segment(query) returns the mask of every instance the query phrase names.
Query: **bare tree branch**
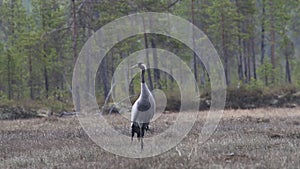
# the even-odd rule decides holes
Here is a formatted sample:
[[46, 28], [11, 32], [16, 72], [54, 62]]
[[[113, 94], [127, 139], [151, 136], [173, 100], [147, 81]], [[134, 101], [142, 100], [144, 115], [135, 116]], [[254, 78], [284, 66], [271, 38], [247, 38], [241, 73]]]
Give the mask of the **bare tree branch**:
[[168, 5], [168, 9], [172, 7], [177, 4], [180, 0], [175, 0], [175, 1]]
[[88, 0], [84, 0], [78, 7], [76, 13], [77, 13], [83, 8], [85, 4]]
[[63, 27], [51, 30], [50, 32], [44, 32], [46, 33], [42, 34], [41, 38], [42, 40], [45, 36], [50, 35], [57, 32], [70, 29], [72, 27], [69, 26], [67, 27]]

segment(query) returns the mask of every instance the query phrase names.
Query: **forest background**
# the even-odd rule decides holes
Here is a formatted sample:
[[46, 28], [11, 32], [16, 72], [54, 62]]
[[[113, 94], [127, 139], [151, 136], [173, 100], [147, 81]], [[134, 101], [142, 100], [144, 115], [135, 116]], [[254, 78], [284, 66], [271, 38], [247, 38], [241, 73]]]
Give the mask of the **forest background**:
[[[0, 0], [0, 95], [1, 105], [22, 106], [34, 108], [49, 107], [53, 112], [72, 111], [72, 76], [74, 65], [81, 49], [87, 40], [102, 26], [120, 17], [139, 12], [167, 12], [185, 18], [198, 27], [207, 35], [217, 50], [223, 63], [226, 77], [227, 91], [227, 108], [253, 108], [265, 106], [287, 106], [292, 107], [300, 104], [300, 18], [300, 0], [294, 0], [158, 0], [121, 0], [115, 1], [99, 0]], [[146, 48], [159, 48], [167, 50], [179, 56], [192, 70], [201, 92], [201, 108], [209, 108], [210, 79], [202, 63], [194, 53], [179, 41], [162, 35], [150, 34], [144, 34], [131, 37], [119, 43], [112, 48], [104, 59], [99, 67], [95, 84], [96, 94], [99, 105], [103, 104], [110, 91], [113, 73], [118, 65], [125, 58], [136, 51]], [[151, 89], [162, 89], [168, 98], [167, 109], [174, 110], [178, 109], [180, 105], [180, 93], [177, 85], [171, 75], [151, 68], [148, 72], [147, 83]], [[129, 82], [130, 92], [133, 96], [139, 93], [139, 75]], [[149, 57], [157, 57], [154, 52]]]

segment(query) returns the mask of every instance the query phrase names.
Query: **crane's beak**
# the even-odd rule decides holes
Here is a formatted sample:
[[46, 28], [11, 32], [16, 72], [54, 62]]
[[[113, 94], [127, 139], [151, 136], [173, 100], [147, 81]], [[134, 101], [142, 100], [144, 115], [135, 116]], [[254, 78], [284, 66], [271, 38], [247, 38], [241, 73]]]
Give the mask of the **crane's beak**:
[[130, 69], [133, 69], [138, 67], [138, 64], [136, 64], [132, 66], [131, 65]]

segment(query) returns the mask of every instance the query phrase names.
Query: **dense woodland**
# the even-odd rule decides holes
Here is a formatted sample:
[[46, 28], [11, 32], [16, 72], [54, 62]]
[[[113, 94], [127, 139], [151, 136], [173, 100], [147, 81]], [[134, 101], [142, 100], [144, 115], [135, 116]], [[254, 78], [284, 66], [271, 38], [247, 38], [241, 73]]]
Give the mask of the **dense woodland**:
[[[255, 88], [262, 88], [266, 89], [284, 86], [300, 87], [300, 0], [294, 0], [148, 0], [48, 0], [0, 0], [0, 100], [57, 100], [64, 103], [71, 102], [72, 80], [73, 67], [82, 47], [89, 37], [103, 25], [118, 18], [132, 13], [149, 11], [160, 12], [168, 12], [186, 19], [193, 23], [205, 32], [217, 50], [223, 62], [228, 87], [233, 88], [245, 87], [251, 90]], [[181, 57], [191, 68], [200, 88], [205, 90], [210, 87], [207, 73], [201, 62], [191, 50], [180, 50], [188, 47], [173, 39], [161, 35], [145, 34], [132, 37], [116, 45], [107, 55], [99, 67], [96, 84], [96, 93], [99, 100], [104, 100], [110, 90], [113, 72], [120, 62], [132, 53], [145, 48], [160, 48], [168, 50]], [[158, 70], [149, 70], [147, 82], [151, 88], [158, 88], [167, 91], [175, 90], [174, 80], [167, 74]], [[133, 80], [131, 84], [131, 92], [135, 93], [138, 89], [138, 80]]]

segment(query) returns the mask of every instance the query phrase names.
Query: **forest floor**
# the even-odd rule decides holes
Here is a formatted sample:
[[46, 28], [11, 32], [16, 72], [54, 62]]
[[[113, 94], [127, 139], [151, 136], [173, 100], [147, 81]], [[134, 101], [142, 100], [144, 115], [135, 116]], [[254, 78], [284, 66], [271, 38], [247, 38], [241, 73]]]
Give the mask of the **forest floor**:
[[[185, 138], [174, 148], [160, 155], [142, 159], [132, 159], [115, 155], [106, 151], [94, 143], [83, 130], [76, 117], [61, 118], [55, 117], [27, 119], [10, 121], [6, 120], [0, 122], [0, 168], [93, 168], [201, 168], [293, 168], [300, 168], [300, 108], [296, 108], [292, 109], [288, 108], [266, 108], [262, 109], [242, 110], [225, 110], [224, 114], [215, 133], [204, 144], [196, 146], [196, 139], [205, 119], [199, 116], [193, 128]], [[124, 134], [129, 134], [129, 124], [123, 120], [120, 115], [106, 115], [108, 119], [115, 120], [115, 128], [119, 128]], [[164, 118], [159, 118], [150, 126], [157, 132], [161, 130], [166, 126], [165, 121], [160, 119], [168, 118], [173, 119], [178, 115], [175, 113], [163, 114]]]

